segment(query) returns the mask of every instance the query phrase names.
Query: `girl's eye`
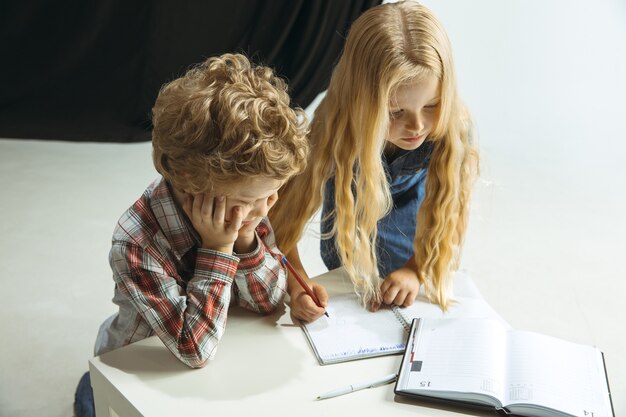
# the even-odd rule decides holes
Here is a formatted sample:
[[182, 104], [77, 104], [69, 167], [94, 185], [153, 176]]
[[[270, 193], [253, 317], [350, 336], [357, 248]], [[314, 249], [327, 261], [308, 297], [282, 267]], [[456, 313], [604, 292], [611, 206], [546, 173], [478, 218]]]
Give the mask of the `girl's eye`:
[[400, 110], [392, 111], [390, 112], [390, 116], [395, 119], [395, 118], [399, 118], [403, 113], [403, 111], [401, 108]]

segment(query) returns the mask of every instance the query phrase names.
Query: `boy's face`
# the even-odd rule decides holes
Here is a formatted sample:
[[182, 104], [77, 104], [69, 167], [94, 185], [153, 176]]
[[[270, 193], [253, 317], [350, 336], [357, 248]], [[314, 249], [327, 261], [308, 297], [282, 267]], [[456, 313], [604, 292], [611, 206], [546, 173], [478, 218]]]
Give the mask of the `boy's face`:
[[201, 239], [203, 248], [229, 253], [235, 249], [240, 253], [249, 253], [255, 246], [255, 229], [273, 206], [278, 198], [278, 191], [285, 181], [261, 176], [225, 186], [216, 187], [210, 192], [195, 194], [184, 191], [173, 189], [174, 198], [187, 216]]
[[235, 207], [241, 207], [242, 211], [243, 220], [241, 228], [249, 228], [254, 229], [267, 214], [278, 198], [278, 191], [285, 182], [271, 178], [265, 177], [254, 177], [248, 180], [226, 187], [220, 189], [216, 189], [213, 194], [216, 196], [222, 195], [226, 197], [226, 211], [224, 221], [229, 222]]
[[390, 121], [387, 142], [399, 148], [405, 150], [413, 150], [421, 146], [432, 131], [436, 121], [440, 100], [439, 81], [435, 76], [429, 75], [414, 83], [400, 85], [389, 103]]

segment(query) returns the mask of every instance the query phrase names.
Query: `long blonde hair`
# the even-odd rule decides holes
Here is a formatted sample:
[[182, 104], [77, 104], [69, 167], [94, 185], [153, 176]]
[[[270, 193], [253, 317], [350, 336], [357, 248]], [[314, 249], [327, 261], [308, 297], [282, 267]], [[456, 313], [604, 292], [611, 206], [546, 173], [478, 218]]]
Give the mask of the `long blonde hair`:
[[316, 110], [310, 133], [311, 151], [309, 163], [304, 173], [292, 179], [283, 190], [281, 197], [270, 216], [274, 226], [279, 247], [287, 253], [295, 248], [307, 222], [319, 209], [322, 204], [325, 184], [334, 174], [335, 190], [334, 235], [339, 256], [364, 301], [381, 300], [375, 246], [378, 222], [391, 209], [391, 197], [382, 162], [382, 154], [389, 125], [389, 103], [399, 85], [419, 79], [431, 73], [439, 79], [441, 94], [436, 124], [428, 139], [434, 143], [429, 165], [425, 197], [418, 214], [414, 250], [419, 280], [425, 287], [428, 297], [445, 309], [449, 306], [450, 276], [458, 267], [460, 250], [467, 223], [471, 187], [478, 170], [478, 154], [472, 144], [469, 132], [469, 115], [458, 97], [450, 42], [441, 24], [427, 8], [413, 1], [380, 5], [368, 10], [355, 21], [350, 30], [342, 56], [334, 70], [326, 96]]

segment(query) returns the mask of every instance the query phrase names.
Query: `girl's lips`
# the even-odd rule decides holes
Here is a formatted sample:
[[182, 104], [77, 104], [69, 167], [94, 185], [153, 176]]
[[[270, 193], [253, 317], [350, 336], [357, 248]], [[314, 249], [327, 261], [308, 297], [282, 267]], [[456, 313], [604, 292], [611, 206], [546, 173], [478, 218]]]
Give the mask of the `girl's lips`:
[[423, 137], [423, 135], [421, 135], [422, 136], [408, 137], [402, 138], [402, 140], [407, 142], [414, 143], [421, 141]]

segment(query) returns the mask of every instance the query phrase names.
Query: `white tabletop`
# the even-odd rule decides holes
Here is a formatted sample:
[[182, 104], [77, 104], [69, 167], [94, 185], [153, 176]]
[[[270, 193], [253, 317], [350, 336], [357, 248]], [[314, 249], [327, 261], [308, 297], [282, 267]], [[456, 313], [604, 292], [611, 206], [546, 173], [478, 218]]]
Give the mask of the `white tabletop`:
[[[463, 409], [447, 408], [433, 404], [420, 404], [395, 397], [392, 384], [321, 401], [315, 401], [315, 396], [332, 389], [384, 376], [397, 371], [401, 358], [400, 354], [323, 366], [319, 365], [299, 326], [293, 324], [287, 307], [267, 316], [260, 316], [237, 307], [230, 310], [226, 329], [214, 360], [201, 369], [190, 369], [178, 361], [155, 336], [92, 359], [90, 365], [98, 415], [125, 416], [231, 415], [314, 416], [344, 415], [348, 416], [417, 415], [440, 416], [455, 415]], [[321, 278], [332, 295], [350, 290], [350, 285], [337, 274], [330, 273]]]

